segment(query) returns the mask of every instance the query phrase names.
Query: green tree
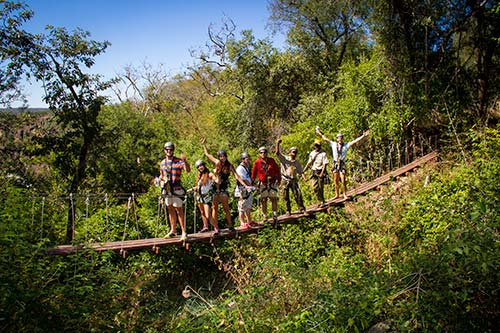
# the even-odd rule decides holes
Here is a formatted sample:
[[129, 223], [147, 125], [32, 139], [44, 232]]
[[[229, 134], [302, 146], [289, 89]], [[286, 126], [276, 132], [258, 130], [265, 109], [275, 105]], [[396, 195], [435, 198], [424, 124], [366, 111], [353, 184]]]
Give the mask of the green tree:
[[[434, 111], [438, 110], [443, 113], [451, 106], [457, 105], [473, 110], [477, 121], [484, 121], [488, 117], [487, 108], [498, 94], [498, 85], [493, 84], [497, 81], [499, 66], [498, 48], [495, 41], [499, 34], [499, 15], [492, 8], [496, 1], [460, 1], [456, 2], [442, 1], [425, 2], [409, 0], [394, 2], [377, 2], [373, 4], [373, 14], [371, 18], [371, 28], [378, 43], [383, 46], [395, 77], [396, 88], [404, 92], [405, 98], [400, 101], [415, 108], [418, 126], [430, 119], [438, 121], [439, 115]], [[469, 114], [461, 115], [463, 121]]]
[[[24, 73], [29, 77], [33, 77], [42, 83], [45, 90], [44, 101], [48, 104], [60, 126], [61, 130], [58, 136], [43, 138], [43, 142], [47, 150], [53, 152], [55, 156], [54, 166], [59, 170], [61, 175], [68, 184], [66, 189], [70, 194], [78, 191], [86, 176], [89, 153], [100, 131], [100, 126], [97, 119], [102, 106], [107, 99], [100, 94], [109, 87], [110, 82], [102, 82], [101, 76], [85, 73], [82, 68], [91, 68], [95, 62], [95, 57], [104, 52], [109, 45], [109, 42], [99, 42], [89, 39], [91, 33], [78, 29], [70, 33], [64, 28], [57, 28], [47, 25], [46, 34], [33, 35], [21, 29], [21, 24], [32, 16], [23, 13], [19, 22], [12, 31], [4, 31], [7, 37], [3, 55], [9, 62], [9, 67], [17, 69], [16, 74], [20, 75]], [[68, 211], [68, 220], [67, 241], [72, 240], [72, 215], [70, 207]], [[22, 5], [10, 3], [7, 8], [26, 8]], [[6, 11], [6, 15], [16, 15], [16, 11]], [[11, 22], [7, 16], [6, 21]]]
[[365, 19], [370, 11], [365, 1], [342, 1], [336, 0], [332, 1], [310, 0], [291, 1], [285, 0], [273, 0], [270, 4], [271, 15], [270, 20], [276, 29], [286, 29], [289, 43], [305, 56], [318, 73], [327, 78], [331, 77], [340, 67], [346, 59], [355, 58], [367, 48], [366, 40], [367, 28]]
[[18, 2], [1, 0], [0, 9], [0, 105], [9, 105], [13, 102], [23, 98], [21, 82], [22, 64], [12, 60], [21, 55], [21, 51], [17, 46], [23, 37], [24, 33], [21, 28], [24, 23], [32, 18], [33, 13], [25, 4]]

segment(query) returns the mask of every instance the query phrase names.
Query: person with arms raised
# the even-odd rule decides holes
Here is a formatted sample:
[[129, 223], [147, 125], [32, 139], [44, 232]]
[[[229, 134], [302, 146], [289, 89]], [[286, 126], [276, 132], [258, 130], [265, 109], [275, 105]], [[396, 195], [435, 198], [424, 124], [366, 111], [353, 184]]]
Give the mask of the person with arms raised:
[[332, 150], [333, 160], [333, 166], [332, 171], [334, 176], [335, 192], [335, 199], [340, 197], [339, 181], [342, 185], [344, 198], [347, 199], [347, 188], [345, 179], [346, 175], [346, 166], [345, 161], [347, 156], [347, 152], [350, 147], [356, 144], [364, 138], [369, 136], [369, 130], [365, 131], [362, 135], [352, 141], [345, 143], [343, 139], [343, 135], [339, 132], [336, 136], [336, 141], [333, 141], [328, 138], [320, 131], [319, 127], [316, 127], [316, 131], [330, 146]]

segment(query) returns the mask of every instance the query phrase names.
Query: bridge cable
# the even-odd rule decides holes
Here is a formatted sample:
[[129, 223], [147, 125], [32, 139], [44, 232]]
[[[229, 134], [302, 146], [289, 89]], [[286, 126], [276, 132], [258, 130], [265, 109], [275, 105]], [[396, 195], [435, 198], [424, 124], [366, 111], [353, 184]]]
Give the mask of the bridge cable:
[[122, 242], [121, 247], [122, 247], [120, 251], [122, 252], [123, 250], [123, 243], [125, 240], [127, 226], [129, 215], [130, 208], [131, 202], [131, 197], [128, 198], [127, 206], [127, 210], [126, 217], [124, 225], [124, 229], [122, 238]]
[[88, 230], [89, 224], [88, 220], [89, 214], [89, 204], [90, 200], [88, 195], [87, 194], [85, 201], [86, 208], [85, 209], [85, 242], [87, 242], [88, 236]]
[[42, 208], [41, 215], [41, 239], [43, 239], [43, 229], [44, 217], [44, 213], [45, 199], [46, 199], [44, 195], [42, 198], [42, 206], [41, 210]]

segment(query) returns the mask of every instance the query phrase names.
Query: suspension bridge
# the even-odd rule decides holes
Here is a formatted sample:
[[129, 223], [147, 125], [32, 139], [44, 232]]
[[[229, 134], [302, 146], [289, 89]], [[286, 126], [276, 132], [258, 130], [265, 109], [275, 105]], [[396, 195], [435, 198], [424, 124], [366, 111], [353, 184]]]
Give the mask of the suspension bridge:
[[[62, 245], [51, 248], [45, 252], [49, 255], [67, 255], [83, 251], [92, 250], [98, 252], [109, 251], [113, 251], [125, 257], [129, 251], [146, 250], [150, 250], [157, 253], [161, 247], [170, 246], [188, 246], [192, 243], [203, 242], [212, 242], [215, 240], [233, 238], [239, 237], [246, 234], [255, 233], [264, 228], [269, 227], [269, 224], [262, 223], [254, 227], [248, 228], [236, 227], [234, 232], [223, 228], [215, 238], [211, 232], [205, 233], [191, 233], [186, 240], [181, 240], [180, 237], [166, 238], [154, 238], [93, 243], [76, 245]], [[412, 162], [402, 167], [385, 174], [372, 181], [364, 183], [357, 187], [347, 192], [348, 198], [340, 198], [327, 200], [325, 205], [314, 205], [307, 208], [305, 213], [296, 211], [289, 215], [282, 215], [277, 218], [276, 226], [288, 224], [298, 223], [300, 219], [314, 217], [316, 213], [327, 211], [332, 207], [343, 205], [345, 201], [354, 196], [361, 195], [377, 188], [381, 185], [391, 180], [407, 174], [407, 173], [432, 160], [437, 159], [438, 153], [435, 151], [416, 159]]]

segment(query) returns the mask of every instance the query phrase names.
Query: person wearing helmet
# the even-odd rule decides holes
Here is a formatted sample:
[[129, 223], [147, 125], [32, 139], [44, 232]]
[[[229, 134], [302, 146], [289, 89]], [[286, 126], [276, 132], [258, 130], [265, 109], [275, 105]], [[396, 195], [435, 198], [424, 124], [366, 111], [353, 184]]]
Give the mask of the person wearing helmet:
[[218, 158], [216, 158], [208, 152], [206, 144], [206, 139], [202, 138], [200, 142], [203, 148], [205, 156], [212, 162], [215, 164], [215, 172], [220, 179], [220, 183], [215, 185], [216, 187], [216, 191], [214, 195], [213, 206], [212, 205], [214, 219], [218, 221], [218, 212], [219, 204], [221, 204], [225, 213], [226, 222], [228, 227], [231, 232], [235, 231], [232, 220], [229, 204], [229, 190], [230, 184], [229, 177], [232, 173], [238, 181], [242, 183], [242, 180], [234, 167], [228, 160], [226, 151], [220, 150], [217, 152]]
[[208, 223], [209, 223], [213, 226], [214, 230], [213, 236], [217, 236], [219, 233], [218, 221], [214, 219], [212, 212], [212, 206], [214, 191], [214, 185], [220, 182], [220, 180], [214, 173], [210, 172], [203, 160], [198, 160], [195, 164], [198, 173], [196, 179], [196, 186], [186, 191], [189, 193], [194, 192], [196, 193], [195, 198], [202, 217], [203, 227], [200, 232], [209, 232]]
[[164, 146], [165, 157], [160, 164], [160, 184], [162, 188], [162, 195], [164, 202], [167, 207], [171, 230], [165, 237], [167, 238], [176, 236], [177, 219], [181, 227], [181, 239], [185, 240], [187, 237], [185, 226], [184, 216], [182, 208], [185, 195], [186, 192], [182, 186], [181, 181], [181, 177], [182, 171], [190, 172], [190, 166], [186, 159], [185, 155], [181, 153], [180, 158], [174, 156], [175, 145], [171, 142], [167, 142]]
[[281, 178], [281, 174], [280, 169], [275, 160], [268, 156], [267, 148], [263, 146], [259, 148], [259, 158], [254, 161], [252, 169], [252, 180], [259, 185], [259, 189], [261, 200], [262, 211], [264, 220], [268, 220], [267, 207], [267, 199], [269, 198], [271, 202], [273, 213], [273, 224], [276, 226], [278, 214], [277, 212], [278, 208], [278, 191]]
[[326, 172], [326, 167], [329, 163], [326, 152], [322, 151], [322, 144], [321, 140], [317, 139], [313, 143], [314, 150], [310, 152], [307, 164], [304, 168], [303, 178], [306, 180], [305, 171], [311, 168], [312, 174], [310, 178], [312, 188], [315, 194], [320, 206], [325, 206], [324, 189], [324, 183]]
[[[251, 210], [253, 202], [252, 184], [251, 173], [251, 163], [250, 156], [247, 152], [243, 152], [240, 156], [241, 161], [239, 165], [236, 169], [237, 174], [239, 175], [243, 182], [238, 181], [235, 190], [234, 194], [238, 199], [238, 210], [240, 222], [240, 226], [246, 229], [259, 224], [257, 224], [251, 220]], [[250, 191], [246, 189], [250, 187]]]
[[360, 140], [369, 135], [369, 130], [364, 131], [362, 135], [350, 142], [346, 143], [343, 140], [343, 136], [340, 132], [336, 136], [336, 141], [333, 141], [327, 138], [320, 130], [317, 126], [316, 131], [330, 146], [332, 150], [333, 160], [333, 166], [332, 171], [334, 176], [335, 192], [335, 199], [340, 197], [339, 181], [342, 185], [343, 191], [343, 196], [346, 200], [348, 198], [347, 194], [346, 181], [345, 183], [346, 168], [345, 161], [347, 156], [347, 152], [349, 148], [359, 142]]
[[300, 162], [296, 158], [298, 151], [296, 147], [291, 147], [289, 150], [289, 156], [286, 156], [280, 152], [280, 145], [283, 140], [279, 139], [276, 142], [275, 152], [280, 162], [281, 172], [281, 185], [284, 198], [286, 205], [287, 215], [291, 215], [291, 207], [290, 192], [291, 190], [298, 207], [301, 212], [305, 212], [302, 195], [298, 182], [299, 178], [303, 173], [303, 168]]

